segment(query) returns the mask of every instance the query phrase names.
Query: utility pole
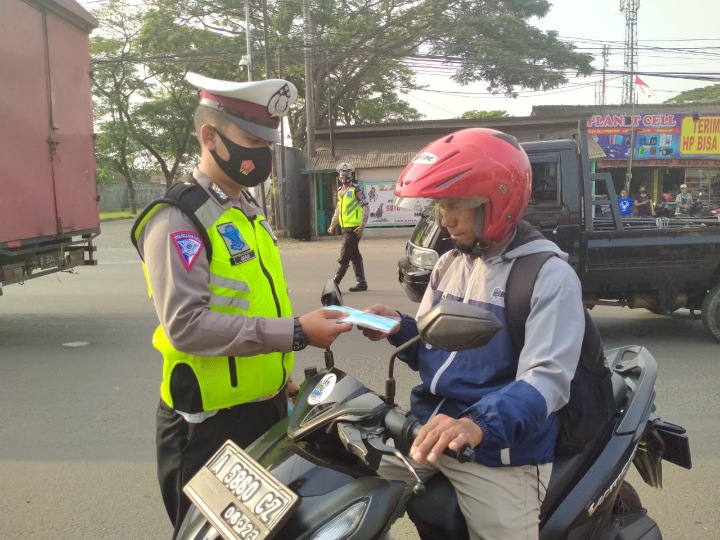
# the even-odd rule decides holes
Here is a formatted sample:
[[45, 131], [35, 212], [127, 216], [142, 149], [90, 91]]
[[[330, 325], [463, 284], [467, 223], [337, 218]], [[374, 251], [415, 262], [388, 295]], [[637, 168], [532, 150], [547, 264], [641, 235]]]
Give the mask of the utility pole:
[[309, 157], [313, 157], [315, 153], [314, 110], [314, 95], [313, 42], [310, 7], [310, 0], [303, 0], [304, 33], [305, 75], [305, 100], [307, 147], [307, 152]]
[[[287, 194], [286, 171], [285, 138], [284, 123], [284, 119], [281, 119], [280, 128], [280, 135], [281, 139], [280, 150], [280, 154], [279, 197], [282, 202], [282, 229], [289, 230], [287, 210], [288, 199]], [[278, 34], [278, 78], [283, 79], [282, 49], [282, 43]]]
[[637, 12], [640, 6], [640, 0], [620, 0], [620, 10], [625, 11], [626, 21], [623, 85], [622, 105], [632, 105], [630, 119], [630, 145], [625, 183], [625, 189], [630, 192], [633, 174], [632, 168], [637, 130], [635, 126], [635, 106], [637, 99], [635, 88], [635, 78], [638, 68], [637, 33]]
[[601, 90], [600, 95], [600, 100], [599, 104], [604, 107], [606, 103], [606, 73], [608, 65], [609, 48], [607, 44], [604, 44], [602, 50], [603, 65], [602, 76]]
[[253, 81], [252, 70], [252, 59], [251, 36], [250, 26], [249, 7], [249, 0], [245, 0], [245, 21], [246, 37], [247, 59], [248, 77], [248, 81]]
[[[278, 197], [282, 202], [282, 229], [289, 230], [287, 215], [287, 176], [285, 170], [285, 118], [280, 118], [280, 160], [279, 189], [280, 193]], [[282, 43], [280, 40], [280, 35], [278, 35], [278, 79], [283, 79], [282, 54]]]
[[328, 82], [327, 98], [328, 108], [328, 117], [329, 137], [331, 156], [335, 158], [334, 131], [334, 119], [332, 107], [333, 96], [332, 95], [331, 76], [329, 60], [329, 43], [326, 50], [326, 66]]
[[264, 56], [265, 66], [265, 79], [270, 79], [270, 67], [268, 47], [268, 19], [267, 4], [267, 0], [262, 0], [263, 29]]
[[[271, 183], [271, 193], [272, 217], [271, 224], [275, 230], [279, 230], [280, 219], [279, 182], [278, 168], [275, 158], [272, 162]], [[262, 0], [263, 32], [264, 54], [264, 77], [266, 80], [270, 78], [270, 68], [268, 46], [268, 23], [267, 0]], [[280, 146], [284, 145], [284, 133], [282, 133], [282, 126], [284, 123], [284, 117], [280, 117], [281, 133], [281, 139]], [[277, 150], [278, 146], [276, 143], [275, 147]]]
[[640, 6], [640, 0], [620, 0], [620, 11], [625, 11], [626, 25], [625, 41], [624, 64], [622, 105], [635, 104], [637, 100], [635, 89], [635, 78], [638, 68], [637, 33], [637, 12]]

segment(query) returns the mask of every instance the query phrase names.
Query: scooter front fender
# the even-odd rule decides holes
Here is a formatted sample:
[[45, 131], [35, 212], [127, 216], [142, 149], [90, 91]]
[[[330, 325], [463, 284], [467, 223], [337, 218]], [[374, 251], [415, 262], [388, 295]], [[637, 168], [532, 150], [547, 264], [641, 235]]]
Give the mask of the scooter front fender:
[[[300, 496], [300, 504], [276, 534], [277, 540], [308, 540], [325, 525], [359, 502], [364, 509], [349, 540], [368, 540], [380, 538], [389, 525], [391, 516], [399, 504], [405, 486], [404, 482], [391, 482], [378, 477], [366, 476], [355, 478], [335, 470], [314, 464], [295, 454], [288, 443], [286, 432], [287, 424], [286, 419], [275, 425], [268, 432], [246, 449], [247, 453], [284, 484]], [[221, 537], [196, 506], [191, 505], [178, 536], [178, 540], [217, 540]]]

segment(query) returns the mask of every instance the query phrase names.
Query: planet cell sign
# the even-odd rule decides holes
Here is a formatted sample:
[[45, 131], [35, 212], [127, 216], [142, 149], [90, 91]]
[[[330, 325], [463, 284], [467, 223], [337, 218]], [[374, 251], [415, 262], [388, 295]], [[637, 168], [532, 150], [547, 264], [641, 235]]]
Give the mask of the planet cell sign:
[[690, 114], [637, 114], [631, 115], [610, 114], [592, 116], [588, 123], [588, 135], [593, 137], [605, 154], [606, 160], [627, 160], [632, 152], [633, 159], [671, 160], [684, 159], [720, 159], [720, 114], [704, 114], [694, 117]]

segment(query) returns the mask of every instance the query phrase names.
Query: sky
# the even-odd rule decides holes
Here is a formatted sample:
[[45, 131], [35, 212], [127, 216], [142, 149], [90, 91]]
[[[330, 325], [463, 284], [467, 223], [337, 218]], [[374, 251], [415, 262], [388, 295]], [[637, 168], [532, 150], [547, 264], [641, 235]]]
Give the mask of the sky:
[[[720, 0], [641, 0], [637, 15], [638, 72], [713, 72], [720, 78]], [[571, 79], [564, 87], [544, 92], [523, 91], [516, 100], [487, 94], [486, 84], [476, 83], [466, 86], [460, 86], [450, 81], [448, 69], [440, 69], [441, 73], [432, 76], [425, 67], [417, 80], [428, 87], [424, 89], [401, 96], [429, 120], [454, 118], [469, 110], [505, 110], [512, 116], [530, 116], [533, 105], [596, 105], [596, 83], [601, 79], [601, 75]], [[535, 21], [535, 26], [543, 30], [556, 30], [562, 40], [574, 42], [579, 51], [596, 55], [594, 67], [601, 70], [602, 62], [599, 52], [604, 42], [612, 47], [608, 62], [608, 70], [622, 70], [624, 65], [625, 13], [620, 11], [619, 0], [551, 0], [552, 8], [546, 18]], [[638, 92], [638, 104], [659, 104], [683, 91], [713, 84], [714, 82], [649, 76], [641, 76], [643, 81], [652, 89], [654, 96], [649, 98]], [[622, 96], [622, 76], [612, 75], [606, 81], [605, 104], [620, 104]], [[703, 51], [692, 52], [647, 50], [648, 47], [679, 48], [704, 48]]]

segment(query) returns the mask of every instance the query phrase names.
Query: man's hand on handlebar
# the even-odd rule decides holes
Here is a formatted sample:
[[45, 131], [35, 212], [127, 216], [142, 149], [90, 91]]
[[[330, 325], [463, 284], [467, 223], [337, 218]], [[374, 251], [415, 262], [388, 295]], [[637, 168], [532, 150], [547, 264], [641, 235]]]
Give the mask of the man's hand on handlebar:
[[438, 414], [423, 426], [416, 438], [410, 451], [410, 456], [419, 463], [436, 462], [446, 448], [455, 451], [467, 444], [471, 448], [475, 448], [482, 442], [484, 435], [482, 429], [469, 418], [454, 419], [443, 414]]

